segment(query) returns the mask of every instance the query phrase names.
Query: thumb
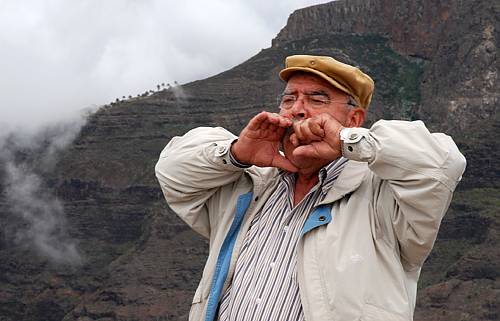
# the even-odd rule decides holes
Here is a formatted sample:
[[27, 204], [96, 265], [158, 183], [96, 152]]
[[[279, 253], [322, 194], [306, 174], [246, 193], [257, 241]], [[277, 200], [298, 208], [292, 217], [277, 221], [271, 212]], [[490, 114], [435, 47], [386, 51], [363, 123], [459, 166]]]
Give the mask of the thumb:
[[279, 154], [275, 157], [274, 156], [271, 166], [280, 168], [290, 172], [297, 172], [298, 170], [298, 168], [294, 165], [286, 158], [283, 156]]

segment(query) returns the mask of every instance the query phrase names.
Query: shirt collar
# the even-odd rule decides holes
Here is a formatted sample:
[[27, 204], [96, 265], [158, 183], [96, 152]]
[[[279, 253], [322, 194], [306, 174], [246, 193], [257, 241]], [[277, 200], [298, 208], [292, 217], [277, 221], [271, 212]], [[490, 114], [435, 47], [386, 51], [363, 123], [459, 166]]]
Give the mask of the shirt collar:
[[348, 161], [348, 159], [344, 157], [341, 157], [324, 166], [320, 171], [318, 175], [319, 175], [319, 183], [321, 187], [323, 193], [327, 192], [331, 188], [333, 184], [336, 179], [340, 174]]
[[[348, 161], [348, 159], [341, 156], [341, 157], [329, 163], [319, 170], [318, 177], [319, 181], [317, 185], [315, 185], [321, 187], [322, 193], [326, 193], [332, 186], [335, 180], [340, 174]], [[295, 183], [295, 175], [296, 174], [284, 171], [282, 173], [282, 178], [286, 181], [289, 186], [293, 187]]]

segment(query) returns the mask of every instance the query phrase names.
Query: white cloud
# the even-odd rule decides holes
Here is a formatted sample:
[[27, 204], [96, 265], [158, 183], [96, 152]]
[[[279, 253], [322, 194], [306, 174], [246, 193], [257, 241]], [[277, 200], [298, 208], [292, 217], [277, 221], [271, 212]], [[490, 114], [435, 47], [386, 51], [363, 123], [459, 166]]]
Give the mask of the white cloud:
[[285, 24], [290, 13], [301, 7], [323, 2], [319, 0], [270, 1], [254, 0], [171, 1], [161, 0], [97, 0], [75, 1], [53, 0], [0, 0], [0, 71], [0, 126], [38, 127], [47, 123], [67, 118], [82, 108], [108, 103], [118, 97], [138, 94], [153, 88], [160, 83], [177, 81], [181, 83], [203, 78], [223, 71], [251, 57], [263, 48], [269, 47], [272, 39]]

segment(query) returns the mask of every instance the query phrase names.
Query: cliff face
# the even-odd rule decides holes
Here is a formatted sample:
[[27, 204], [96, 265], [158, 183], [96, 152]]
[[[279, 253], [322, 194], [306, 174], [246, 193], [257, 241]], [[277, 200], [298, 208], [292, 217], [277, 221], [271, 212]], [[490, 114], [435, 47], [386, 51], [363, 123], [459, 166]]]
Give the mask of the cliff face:
[[[263, 109], [276, 110], [276, 97], [283, 87], [277, 76], [285, 57], [292, 54], [307, 53], [333, 56], [342, 61], [359, 66], [374, 78], [376, 87], [367, 126], [377, 119], [422, 119], [434, 130], [445, 131], [453, 135], [469, 162], [466, 174], [443, 224], [434, 250], [423, 268], [415, 320], [498, 320], [500, 259], [498, 250], [500, 191], [498, 180], [500, 174], [498, 133], [498, 53], [500, 5], [494, 1], [430, 1], [353, 0], [339, 1], [298, 10], [291, 15], [287, 25], [273, 41], [273, 45], [240, 65], [214, 77], [103, 107], [91, 117], [73, 144], [60, 154], [60, 160], [54, 170], [44, 174], [46, 184], [64, 203], [69, 236], [78, 241], [78, 247], [85, 258], [83, 265], [70, 267], [52, 264], [31, 249], [11, 243], [2, 229], [0, 243], [0, 320], [185, 320], [191, 298], [206, 258], [208, 244], [187, 228], [166, 206], [154, 176], [154, 165], [161, 150], [172, 137], [197, 126], [223, 126], [237, 134], [252, 115]], [[2, 182], [0, 192], [0, 219], [3, 225], [21, 224], [11, 213], [6, 197], [6, 186]], [[20, 158], [30, 158], [20, 151]]]
[[287, 24], [273, 40], [273, 46], [278, 46], [295, 39], [307, 37], [312, 34], [337, 33], [343, 34], [380, 35], [389, 39], [392, 48], [404, 55], [429, 59], [434, 56], [441, 40], [447, 36], [446, 24], [450, 17], [456, 14], [455, 10], [461, 5], [460, 1], [437, 1], [433, 2], [426, 0], [407, 1], [387, 0], [340, 0], [330, 3], [297, 10], [290, 16]]

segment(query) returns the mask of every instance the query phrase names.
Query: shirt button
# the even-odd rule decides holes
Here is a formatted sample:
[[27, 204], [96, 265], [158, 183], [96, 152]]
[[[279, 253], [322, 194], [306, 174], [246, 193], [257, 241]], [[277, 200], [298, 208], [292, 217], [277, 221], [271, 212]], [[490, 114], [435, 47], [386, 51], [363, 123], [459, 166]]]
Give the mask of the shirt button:
[[226, 150], [226, 147], [224, 146], [220, 146], [218, 147], [218, 151], [220, 154], [224, 154]]
[[324, 216], [320, 216], [319, 219], [319, 221], [325, 221], [326, 217]]
[[261, 298], [257, 298], [256, 300], [256, 304], [260, 304], [261, 300]]
[[283, 229], [284, 232], [286, 233], [288, 231], [289, 227], [287, 226], [286, 225]]
[[351, 133], [349, 138], [353, 140], [357, 138], [358, 138], [358, 134], [356, 133]]
[[271, 262], [270, 265], [271, 268], [274, 268], [275, 266], [275, 262]]

